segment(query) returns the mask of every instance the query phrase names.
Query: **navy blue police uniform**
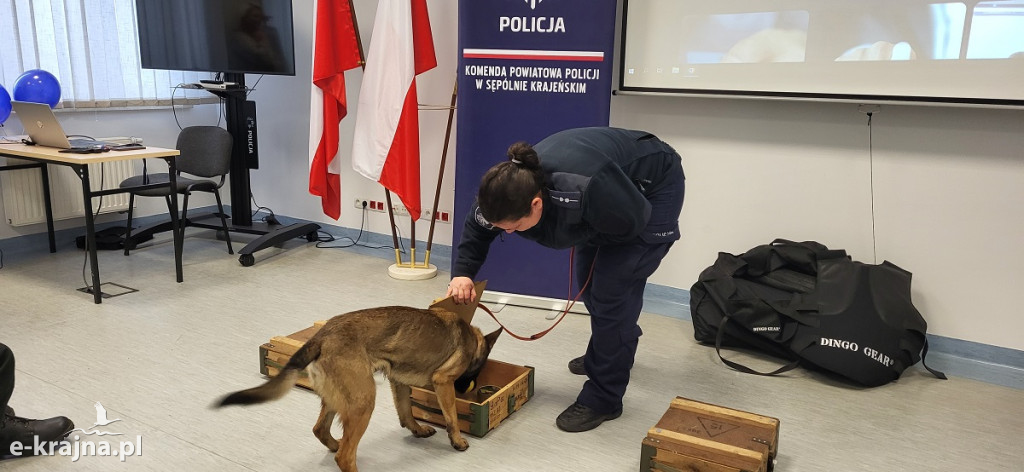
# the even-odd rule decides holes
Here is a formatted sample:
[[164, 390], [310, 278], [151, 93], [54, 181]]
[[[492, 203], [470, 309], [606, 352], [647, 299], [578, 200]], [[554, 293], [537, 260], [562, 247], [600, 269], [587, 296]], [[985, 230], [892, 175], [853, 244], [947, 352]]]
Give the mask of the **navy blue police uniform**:
[[[542, 191], [544, 200], [542, 215], [537, 225], [517, 234], [545, 246], [558, 249], [576, 247], [575, 277], [581, 287], [593, 268], [591, 280], [581, 297], [591, 315], [591, 335], [584, 359], [588, 379], [576, 401], [600, 413], [620, 412], [641, 331], [637, 323], [642, 306], [645, 284], [680, 235], [678, 220], [684, 200], [685, 180], [680, 157], [672, 147], [647, 132], [604, 127], [570, 129], [552, 135], [534, 145], [547, 181]], [[452, 275], [474, 278], [485, 260], [490, 244], [502, 230], [491, 226], [474, 206], [467, 217]]]

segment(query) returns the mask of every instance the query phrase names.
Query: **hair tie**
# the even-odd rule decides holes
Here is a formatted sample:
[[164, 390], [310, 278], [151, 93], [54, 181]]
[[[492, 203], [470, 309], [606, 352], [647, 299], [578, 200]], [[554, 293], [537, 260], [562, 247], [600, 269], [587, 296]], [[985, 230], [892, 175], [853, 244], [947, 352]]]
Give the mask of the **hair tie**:
[[518, 165], [522, 165], [523, 163], [522, 161], [515, 157], [513, 157], [510, 159], [512, 163]]

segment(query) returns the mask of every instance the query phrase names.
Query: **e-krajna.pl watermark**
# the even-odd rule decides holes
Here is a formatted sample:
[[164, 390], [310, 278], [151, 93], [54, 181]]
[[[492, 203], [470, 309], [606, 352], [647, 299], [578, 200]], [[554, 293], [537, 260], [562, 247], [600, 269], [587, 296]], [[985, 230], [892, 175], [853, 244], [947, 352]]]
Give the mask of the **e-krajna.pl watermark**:
[[9, 451], [4, 451], [14, 457], [27, 456], [61, 456], [70, 457], [73, 463], [84, 457], [116, 457], [123, 463], [128, 456], [142, 456], [142, 438], [139, 434], [134, 441], [119, 441], [115, 443], [106, 440], [96, 441], [81, 441], [78, 434], [61, 441], [40, 442], [38, 436], [34, 436], [34, 444], [23, 444], [17, 441], [12, 443]]

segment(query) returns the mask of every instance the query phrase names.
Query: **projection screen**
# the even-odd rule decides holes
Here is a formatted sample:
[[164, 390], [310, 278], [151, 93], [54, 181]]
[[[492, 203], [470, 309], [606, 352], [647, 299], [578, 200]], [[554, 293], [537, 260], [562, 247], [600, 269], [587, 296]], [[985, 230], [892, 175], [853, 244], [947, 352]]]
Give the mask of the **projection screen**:
[[705, 95], [914, 102], [927, 102], [1024, 107], [1024, 0], [968, 1], [880, 0], [623, 0], [620, 90]]

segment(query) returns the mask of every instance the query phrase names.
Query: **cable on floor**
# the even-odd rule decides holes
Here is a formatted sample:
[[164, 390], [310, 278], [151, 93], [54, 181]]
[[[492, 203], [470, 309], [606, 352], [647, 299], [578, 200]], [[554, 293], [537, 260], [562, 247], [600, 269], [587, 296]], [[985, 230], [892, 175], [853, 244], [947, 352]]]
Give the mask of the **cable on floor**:
[[274, 212], [271, 208], [262, 206], [257, 203], [255, 199], [254, 194], [250, 191], [250, 198], [253, 204], [257, 208], [251, 215], [251, 219], [255, 219], [260, 212], [265, 211], [270, 214], [261, 218], [260, 221], [270, 224], [280, 224]]
[[[317, 230], [318, 234], [322, 233], [326, 235], [325, 237], [318, 237], [317, 248], [333, 249], [338, 248], [348, 248], [354, 246], [358, 246], [373, 249], [395, 249], [391, 246], [384, 246], [386, 245], [375, 246], [364, 243], [360, 243], [364, 230], [368, 216], [368, 209], [364, 207], [361, 216], [361, 222], [357, 236], [355, 240], [347, 236], [338, 238], [328, 232]], [[328, 245], [324, 243], [347, 240], [352, 242], [347, 244], [333, 245]]]

